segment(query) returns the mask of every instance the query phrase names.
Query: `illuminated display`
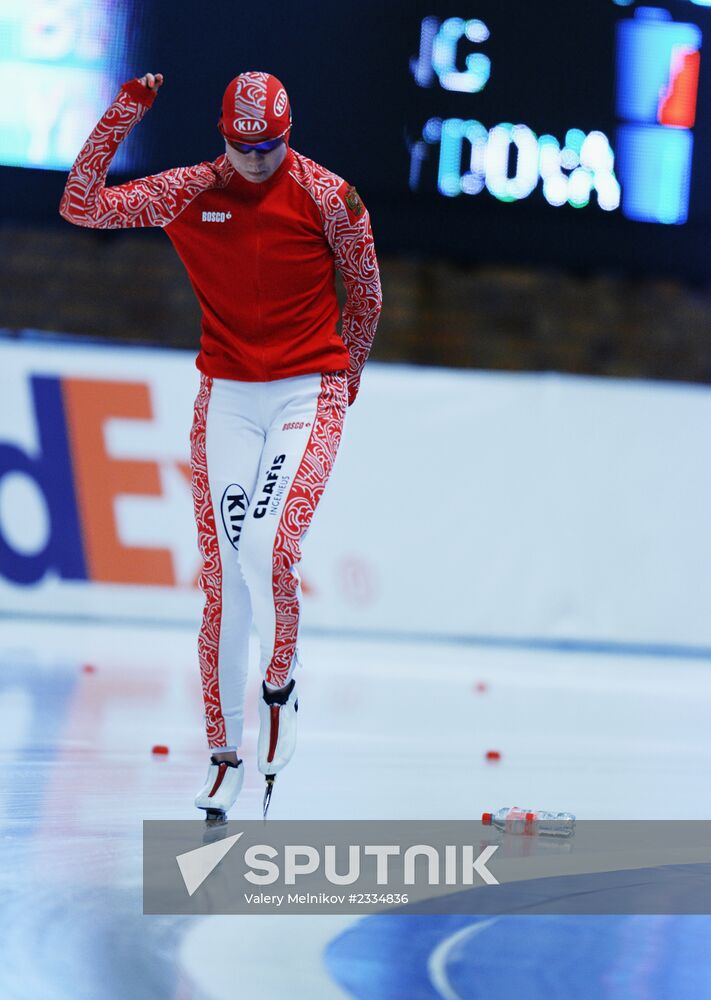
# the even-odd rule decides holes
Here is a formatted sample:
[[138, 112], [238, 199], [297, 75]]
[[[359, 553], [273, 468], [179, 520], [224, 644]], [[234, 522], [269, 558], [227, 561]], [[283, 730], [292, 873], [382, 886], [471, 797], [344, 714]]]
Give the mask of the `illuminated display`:
[[[129, 73], [126, 62], [133, 4], [109, 0], [75, 0], [69, 3], [56, 0], [0, 0], [0, 163], [11, 166], [66, 170], [70, 166], [83, 142]], [[129, 169], [135, 165], [136, 145], [119, 150], [114, 166], [119, 169]]]
[[[620, 187], [614, 172], [614, 154], [604, 133], [594, 131], [588, 134], [574, 128], [567, 133], [563, 149], [556, 138], [548, 134], [539, 138], [525, 125], [500, 124], [489, 130], [478, 121], [454, 119], [429, 119], [423, 130], [423, 142], [415, 145], [411, 151], [411, 188], [418, 189], [419, 167], [426, 154], [424, 145], [439, 146], [438, 190], [445, 196], [452, 197], [461, 194], [477, 195], [485, 189], [500, 201], [509, 202], [528, 198], [542, 181], [542, 192], [549, 205], [558, 207], [567, 203], [577, 208], [587, 207], [594, 192], [601, 208], [610, 212], [620, 205]], [[468, 162], [462, 167], [463, 150], [468, 150]], [[512, 175], [510, 166], [512, 149], [515, 167]]]
[[693, 149], [692, 127], [695, 123], [702, 33], [696, 25], [674, 22], [666, 10], [645, 7], [637, 10], [634, 17], [619, 24], [617, 34], [617, 83], [616, 112], [625, 123], [619, 128], [617, 140], [624, 194], [623, 210], [626, 217], [640, 221], [681, 224], [687, 221]]
[[[438, 151], [437, 189], [443, 196], [477, 195], [485, 190], [503, 203], [527, 199], [539, 186], [548, 204], [557, 207], [568, 204], [579, 209], [587, 206], [594, 194], [601, 209], [612, 212], [620, 205], [620, 186], [615, 175], [614, 155], [608, 138], [600, 131], [569, 130], [562, 145], [553, 135], [538, 136], [525, 124], [502, 123], [489, 128], [476, 119], [432, 118], [425, 123], [421, 139], [411, 145], [410, 187], [416, 191], [420, 186], [422, 164], [429, 158], [431, 150]], [[469, 53], [465, 58], [465, 70], [457, 70], [457, 48], [461, 40], [479, 44], [489, 39], [490, 31], [482, 20], [453, 18], [440, 22], [436, 17], [427, 17], [422, 21], [419, 55], [411, 60], [410, 69], [419, 87], [432, 87], [437, 81], [443, 89], [474, 95], [483, 90], [490, 78], [492, 67], [489, 57], [483, 52]]]
[[607, 130], [612, 108], [600, 108], [605, 129], [569, 127], [561, 139], [551, 134], [538, 134], [524, 122], [485, 123], [480, 108], [497, 75], [512, 71], [487, 51], [493, 37], [489, 19], [424, 17], [420, 25], [419, 53], [410, 60], [410, 70], [417, 87], [451, 92], [454, 96], [442, 100], [451, 107], [455, 99], [464, 115], [429, 117], [410, 146], [409, 186], [414, 191], [427, 191], [434, 165], [437, 191], [447, 199], [487, 193], [503, 203], [516, 202], [541, 195], [548, 205], [558, 208], [567, 205], [580, 209], [595, 205], [607, 213], [619, 212], [633, 221], [675, 224], [687, 222], [694, 143], [693, 138], [701, 58], [702, 31], [697, 25], [674, 20], [666, 9], [639, 7], [617, 22], [616, 33], [615, 114], [620, 125]]
[[458, 44], [464, 38], [473, 43], [484, 43], [489, 37], [489, 29], [480, 19], [465, 20], [453, 17], [441, 22], [435, 17], [426, 17], [422, 23], [419, 56], [411, 61], [411, 68], [417, 82], [422, 87], [432, 86], [436, 75], [442, 87], [449, 90], [470, 93], [475, 93], [483, 89], [489, 78], [491, 70], [491, 61], [483, 52], [471, 53], [466, 56], [464, 71], [456, 70]]
[[[711, 0], [567, 0], [551, 4], [496, 0], [363, 0], [353, 21], [353, 4], [297, 5], [288, 17], [265, 17], [260, 5], [239, 5], [239, 34], [218, 30], [215, 11], [191, 18], [188, 34], [177, 26], [188, 5], [134, 0], [0, 0], [0, 163], [66, 170], [120, 83], [152, 67], [165, 72], [169, 82], [152, 113], [120, 149], [117, 168], [133, 176], [214, 159], [225, 150], [214, 124], [226, 81], [248, 66], [270, 68], [284, 80], [296, 104], [294, 147], [355, 183], [377, 222], [382, 253], [440, 255], [463, 261], [498, 261], [673, 274], [708, 282], [711, 268], [706, 232], [711, 223], [711, 62], [704, 46], [711, 28]], [[6, 219], [56, 216], [56, 174], [5, 168], [0, 211]], [[304, 68], [316, 66], [327, 90]]]

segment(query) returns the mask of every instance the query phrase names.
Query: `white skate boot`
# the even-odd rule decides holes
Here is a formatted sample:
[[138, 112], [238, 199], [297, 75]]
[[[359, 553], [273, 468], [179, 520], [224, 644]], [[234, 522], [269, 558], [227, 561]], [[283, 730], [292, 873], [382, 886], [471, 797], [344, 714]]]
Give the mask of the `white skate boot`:
[[298, 701], [295, 691], [295, 682], [293, 678], [284, 689], [277, 691], [269, 690], [263, 681], [262, 693], [259, 704], [260, 729], [258, 743], [258, 769], [265, 775], [266, 785], [263, 807], [263, 813], [266, 818], [276, 774], [289, 762], [295, 750], [296, 744]]
[[195, 798], [195, 806], [206, 811], [206, 822], [210, 825], [226, 823], [226, 814], [237, 798], [242, 788], [244, 780], [244, 767], [241, 759], [235, 764], [226, 760], [218, 761], [212, 756], [204, 786]]

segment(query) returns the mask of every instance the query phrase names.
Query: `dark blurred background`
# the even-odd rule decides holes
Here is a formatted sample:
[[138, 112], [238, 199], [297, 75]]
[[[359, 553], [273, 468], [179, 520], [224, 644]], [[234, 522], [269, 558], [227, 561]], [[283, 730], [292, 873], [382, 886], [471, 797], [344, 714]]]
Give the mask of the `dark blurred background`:
[[707, 248], [711, 227], [711, 60], [702, 42], [711, 28], [711, 8], [685, 0], [654, 8], [603, 0], [532, 4], [510, 0], [306, 3], [273, 2], [268, 8], [217, 1], [204, 8], [182, 3], [77, 1], [0, 8], [0, 209], [0, 326], [197, 347], [200, 316], [183, 269], [161, 231], [97, 232], [73, 228], [56, 214], [67, 171], [88, 132], [123, 80], [150, 70], [164, 72], [166, 82], [152, 110], [128, 140], [109, 182], [218, 157], [224, 149], [216, 128], [222, 92], [229, 79], [244, 69], [265, 69], [278, 75], [288, 88], [294, 111], [293, 146], [353, 182], [371, 211], [383, 276], [384, 310], [372, 357], [425, 364], [711, 381], [711, 265]]

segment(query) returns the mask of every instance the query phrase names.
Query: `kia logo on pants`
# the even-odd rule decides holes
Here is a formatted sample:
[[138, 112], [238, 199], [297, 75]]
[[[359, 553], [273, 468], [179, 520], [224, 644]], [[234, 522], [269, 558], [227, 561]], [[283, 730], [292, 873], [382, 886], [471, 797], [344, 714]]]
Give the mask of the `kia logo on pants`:
[[223, 523], [227, 536], [234, 549], [238, 550], [241, 533], [249, 502], [248, 496], [242, 487], [237, 484], [231, 484], [226, 489], [221, 500], [221, 511]]

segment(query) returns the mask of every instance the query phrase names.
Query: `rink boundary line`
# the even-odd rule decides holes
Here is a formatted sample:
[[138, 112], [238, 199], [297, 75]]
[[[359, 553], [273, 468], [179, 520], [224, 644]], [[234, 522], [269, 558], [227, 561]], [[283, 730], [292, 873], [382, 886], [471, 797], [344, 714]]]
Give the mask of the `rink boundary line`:
[[339, 638], [362, 639], [368, 641], [426, 643], [542, 651], [587, 653], [604, 655], [641, 656], [654, 658], [711, 660], [711, 647], [657, 643], [629, 643], [610, 640], [551, 639], [531, 637], [521, 638], [497, 636], [444, 634], [381, 630], [330, 629], [314, 626], [303, 629], [304, 635]]
[[[434, 645], [441, 644], [500, 649], [517, 649], [531, 651], [568, 652], [598, 655], [634, 656], [664, 659], [699, 660], [711, 660], [711, 646], [698, 646], [667, 643], [640, 643], [605, 640], [553, 639], [530, 637], [522, 638], [480, 635], [467, 635], [370, 629], [340, 629], [317, 626], [305, 626], [302, 635], [326, 638], [412, 644], [425, 643]], [[169, 628], [194, 631], [199, 628], [200, 620], [148, 618], [111, 615], [56, 614], [28, 611], [15, 611], [0, 609], [0, 620], [38, 621], [55, 624], [117, 625], [128, 627], [152, 629]]]
[[470, 924], [448, 936], [429, 954], [427, 965], [428, 977], [432, 986], [443, 1000], [462, 1000], [461, 996], [450, 984], [446, 969], [449, 954], [453, 948], [468, 938], [477, 936], [485, 931], [498, 922], [500, 918], [496, 916], [485, 920], [481, 920]]

